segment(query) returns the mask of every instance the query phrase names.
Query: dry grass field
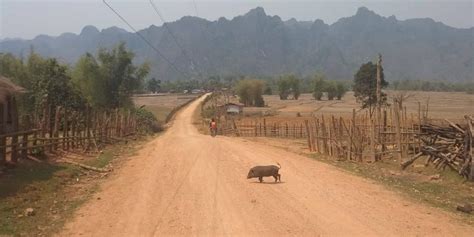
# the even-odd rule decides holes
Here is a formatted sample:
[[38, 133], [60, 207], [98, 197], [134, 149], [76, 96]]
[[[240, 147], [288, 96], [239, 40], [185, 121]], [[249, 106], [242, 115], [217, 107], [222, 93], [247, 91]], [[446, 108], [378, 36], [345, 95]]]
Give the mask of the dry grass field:
[[[245, 108], [244, 111], [246, 115], [256, 115], [265, 114], [274, 115], [277, 117], [296, 117], [298, 112], [304, 117], [321, 114], [350, 115], [355, 107], [357, 112], [361, 106], [356, 102], [353, 92], [348, 92], [340, 101], [336, 100], [330, 101], [325, 100], [321, 101], [316, 101], [311, 94], [302, 94], [298, 100], [280, 100], [278, 95], [263, 96], [267, 107], [263, 108]], [[439, 119], [462, 120], [465, 114], [474, 115], [474, 95], [461, 92], [426, 92], [415, 91], [406, 93], [412, 95], [403, 103], [407, 108], [407, 114], [413, 113], [416, 116], [418, 112], [418, 101], [424, 108], [428, 102], [429, 109], [428, 118]], [[390, 103], [394, 95], [399, 92], [393, 91], [388, 91], [388, 99]]]
[[157, 94], [159, 95], [143, 96], [139, 96], [133, 97], [134, 103], [138, 106], [145, 106], [146, 109], [150, 111], [155, 115], [159, 122], [164, 123], [168, 115], [174, 108], [179, 106], [183, 104], [196, 97], [198, 95], [174, 94]]

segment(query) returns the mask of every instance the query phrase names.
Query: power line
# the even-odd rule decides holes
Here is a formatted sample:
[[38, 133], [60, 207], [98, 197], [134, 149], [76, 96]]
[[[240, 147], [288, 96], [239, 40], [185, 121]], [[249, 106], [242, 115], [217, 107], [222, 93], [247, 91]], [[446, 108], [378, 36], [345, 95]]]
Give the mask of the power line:
[[168, 58], [165, 57], [163, 53], [162, 53], [154, 46], [140, 33], [123, 17], [113, 8], [104, 0], [103, 1], [103, 3], [120, 18], [123, 22], [127, 24], [129, 28], [130, 28], [146, 43], [154, 50], [156, 51], [159, 56], [160, 56], [178, 72], [182, 74], [185, 78], [189, 76], [184, 73], [184, 72], [177, 68], [175, 64], [171, 62]]
[[199, 16], [196, 3], [195, 0], [193, 0], [193, 3], [196, 14], [197, 17], [199, 17]]
[[[206, 34], [212, 39], [210, 40], [215, 40], [215, 37], [211, 34], [209, 32], [209, 25], [207, 25], [203, 28], [201, 25], [201, 31]], [[197, 9], [197, 5], [195, 1], [196, 0], [193, 0], [194, 9], [197, 17], [199, 18], [198, 10]], [[211, 68], [217, 69], [216, 68], [213, 64], [212, 60], [208, 57], [208, 61], [210, 65], [211, 63]], [[205, 18], [204, 20], [206, 20]]]
[[[166, 21], [163, 16], [158, 9], [152, 0], [149, 0], [149, 1], [153, 8], [155, 12], [159, 17], [163, 23], [163, 25], [171, 36], [174, 41], [176, 44], [181, 50], [183, 55], [191, 62], [194, 71], [194, 68], [197, 64], [190, 58], [186, 52], [186, 51], [178, 41], [177, 38], [166, 23]], [[200, 73], [202, 74], [201, 71]]]

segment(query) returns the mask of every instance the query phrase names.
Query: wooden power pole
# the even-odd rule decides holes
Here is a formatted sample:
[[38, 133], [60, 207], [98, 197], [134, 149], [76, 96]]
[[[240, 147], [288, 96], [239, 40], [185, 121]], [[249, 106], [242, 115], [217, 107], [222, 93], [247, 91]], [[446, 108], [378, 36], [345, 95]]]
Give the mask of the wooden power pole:
[[378, 57], [377, 65], [376, 86], [376, 95], [377, 103], [376, 101], [377, 110], [376, 114], [377, 124], [380, 125], [381, 123], [381, 85], [382, 81], [381, 83], [382, 60], [382, 56], [379, 52]]
[[[381, 144], [382, 141], [381, 136], [382, 136], [381, 131], [382, 122], [381, 113], [382, 100], [381, 97], [381, 87], [382, 81], [381, 77], [382, 71], [382, 56], [379, 52], [378, 57], [377, 65], [376, 84], [376, 100], [377, 98], [376, 105], [376, 113], [375, 126], [371, 126], [376, 130], [372, 132], [374, 133], [376, 139], [372, 140], [377, 142], [375, 143]], [[380, 158], [375, 157], [375, 160], [378, 160]], [[373, 147], [376, 144], [372, 144]]]

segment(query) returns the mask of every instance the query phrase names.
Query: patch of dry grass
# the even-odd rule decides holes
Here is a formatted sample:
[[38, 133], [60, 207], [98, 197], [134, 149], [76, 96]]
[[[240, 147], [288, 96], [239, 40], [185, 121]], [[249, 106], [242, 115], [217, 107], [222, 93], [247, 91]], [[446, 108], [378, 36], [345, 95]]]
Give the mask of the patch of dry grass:
[[[345, 115], [350, 116], [354, 107], [357, 111], [360, 107], [353, 96], [353, 92], [348, 92], [340, 101], [336, 100], [330, 101], [325, 100], [321, 101], [315, 101], [311, 94], [302, 94], [298, 100], [280, 100], [278, 95], [267, 95], [263, 97], [268, 107], [262, 108], [244, 108], [245, 113], [254, 113], [257, 111], [266, 111], [271, 109], [277, 112], [276, 117], [295, 117], [298, 112], [303, 116], [326, 114]], [[418, 102], [420, 102], [424, 107], [429, 100], [429, 117], [434, 118], [445, 118], [453, 120], [463, 119], [464, 114], [474, 114], [474, 110], [472, 106], [474, 102], [474, 95], [461, 92], [426, 92], [415, 91], [406, 93], [412, 95], [405, 103], [408, 113], [412, 113], [416, 116], [418, 112]], [[390, 102], [391, 102], [391, 96], [399, 92], [393, 91], [386, 91]]]

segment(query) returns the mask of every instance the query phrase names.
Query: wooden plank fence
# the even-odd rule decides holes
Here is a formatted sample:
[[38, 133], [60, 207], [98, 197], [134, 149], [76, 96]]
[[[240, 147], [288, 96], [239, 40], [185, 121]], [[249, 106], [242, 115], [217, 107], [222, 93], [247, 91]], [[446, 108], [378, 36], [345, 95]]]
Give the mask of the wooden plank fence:
[[99, 145], [119, 141], [124, 137], [135, 134], [139, 125], [135, 117], [130, 110], [115, 110], [107, 111], [93, 110], [89, 107], [83, 111], [72, 111], [71, 109], [60, 107], [53, 108], [46, 107], [38, 116], [38, 112], [32, 116], [28, 115], [23, 116], [16, 132], [6, 133], [0, 134], [0, 166], [9, 160], [15, 163], [20, 158], [26, 158], [30, 155], [46, 152], [53, 153], [59, 150], [66, 151], [77, 150], [79, 149], [84, 152], [91, 151], [99, 151]]

